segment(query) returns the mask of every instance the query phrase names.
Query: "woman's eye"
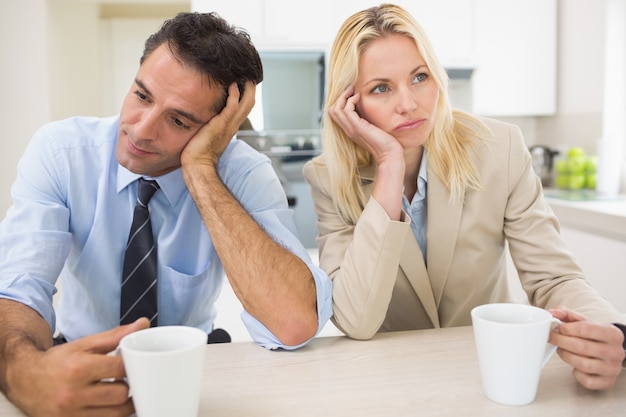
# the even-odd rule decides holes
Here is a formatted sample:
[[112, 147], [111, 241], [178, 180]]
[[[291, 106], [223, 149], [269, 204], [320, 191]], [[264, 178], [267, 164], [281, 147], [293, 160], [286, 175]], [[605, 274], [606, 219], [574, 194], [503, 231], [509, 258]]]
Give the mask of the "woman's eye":
[[388, 87], [386, 85], [382, 84], [380, 85], [378, 85], [372, 89], [372, 93], [378, 94], [387, 92], [388, 91]]
[[424, 81], [428, 78], [428, 74], [424, 73], [420, 73], [415, 75], [414, 80], [415, 83], [419, 83]]

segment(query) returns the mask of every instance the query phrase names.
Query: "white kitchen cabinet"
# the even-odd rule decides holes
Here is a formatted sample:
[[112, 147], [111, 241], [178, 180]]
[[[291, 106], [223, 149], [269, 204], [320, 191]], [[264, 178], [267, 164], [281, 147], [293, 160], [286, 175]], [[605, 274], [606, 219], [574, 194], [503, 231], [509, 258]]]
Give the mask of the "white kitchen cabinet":
[[340, 26], [346, 18], [360, 9], [369, 6], [364, 6], [365, 1], [353, 0], [342, 1], [330, 0], [319, 0], [307, 2], [299, 2], [291, 0], [264, 0], [266, 9], [264, 14], [265, 26], [265, 37], [263, 43], [269, 47], [274, 46], [291, 45], [301, 47], [320, 47], [329, 50]]
[[418, 22], [432, 43], [438, 58], [445, 67], [449, 68], [474, 66], [475, 62], [474, 25], [474, 0], [397, 0], [393, 3], [405, 8]]
[[369, 3], [362, 0], [348, 0], [344, 1], [324, 0], [319, 0], [312, 2], [298, 2], [290, 0], [192, 0], [191, 5], [192, 10], [202, 12], [214, 11], [233, 24], [246, 29], [251, 36], [256, 47], [260, 49], [306, 49], [313, 48], [329, 50], [340, 25], [348, 16], [361, 8], [369, 7]]
[[626, 197], [621, 196], [613, 199], [602, 199], [583, 201], [577, 201], [548, 197], [547, 200], [558, 219], [560, 224], [562, 237], [590, 283], [621, 312], [626, 313], [626, 255], [626, 201]]
[[557, 0], [475, 0], [475, 23], [476, 69], [473, 76], [473, 112], [488, 116], [543, 116], [556, 114], [557, 64]]
[[254, 42], [263, 36], [263, 32], [264, 0], [191, 0], [191, 10], [198, 12], [215, 12], [232, 24], [246, 30], [251, 36]]
[[[481, 115], [497, 117], [542, 116], [556, 114], [557, 30], [557, 0], [395, 0], [397, 4], [407, 9], [420, 23], [431, 40], [440, 61], [448, 68], [462, 68], [475, 67], [472, 82], [470, 110]], [[247, 29], [258, 49], [315, 49], [329, 51], [341, 23], [354, 12], [376, 4], [366, 0], [295, 2], [290, 0], [192, 0], [191, 5], [195, 11], [215, 11], [234, 24]]]
[[[295, 2], [291, 0], [196, 0], [191, 2], [192, 10], [204, 12], [215, 11], [230, 22], [247, 30], [251, 35], [256, 46], [261, 49], [290, 48], [294, 49], [319, 48], [329, 51], [340, 26], [353, 13], [377, 4], [367, 0], [318, 0], [314, 2]], [[474, 0], [440, 0], [436, 2], [428, 0], [399, 0], [395, 3], [405, 8], [417, 19], [433, 42], [440, 60], [448, 67], [466, 67], [471, 62], [474, 53], [473, 34], [473, 8]]]
[[573, 227], [567, 227], [561, 226], [561, 234], [568, 247], [581, 267], [588, 281], [596, 289], [620, 311], [626, 314], [626, 242], [577, 229]]

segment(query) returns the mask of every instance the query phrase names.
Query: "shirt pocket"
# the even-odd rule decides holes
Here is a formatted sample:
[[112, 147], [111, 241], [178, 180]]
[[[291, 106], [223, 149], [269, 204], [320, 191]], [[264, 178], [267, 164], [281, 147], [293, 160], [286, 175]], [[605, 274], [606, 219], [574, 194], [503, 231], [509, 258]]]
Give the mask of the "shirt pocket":
[[207, 267], [192, 274], [181, 272], [167, 266], [162, 266], [159, 270], [158, 284], [159, 288], [159, 325], [190, 325], [210, 330], [215, 316], [215, 302], [219, 295], [224, 279], [224, 274], [219, 262], [210, 262]]

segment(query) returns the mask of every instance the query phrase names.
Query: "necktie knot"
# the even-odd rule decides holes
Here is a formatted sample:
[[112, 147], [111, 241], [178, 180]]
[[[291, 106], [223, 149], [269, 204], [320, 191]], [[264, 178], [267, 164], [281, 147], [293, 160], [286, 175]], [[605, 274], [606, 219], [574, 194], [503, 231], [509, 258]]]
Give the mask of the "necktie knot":
[[157, 182], [153, 180], [147, 180], [143, 178], [139, 178], [138, 183], [138, 195], [137, 199], [139, 204], [144, 207], [148, 207], [147, 206], [150, 200], [156, 191], [160, 188]]

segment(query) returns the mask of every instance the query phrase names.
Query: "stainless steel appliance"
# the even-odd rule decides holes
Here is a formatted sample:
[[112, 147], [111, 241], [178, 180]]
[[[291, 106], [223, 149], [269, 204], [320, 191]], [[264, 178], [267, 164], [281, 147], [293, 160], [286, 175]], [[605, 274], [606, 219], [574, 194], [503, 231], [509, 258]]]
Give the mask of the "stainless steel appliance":
[[559, 153], [559, 151], [543, 145], [536, 145], [529, 148], [532, 160], [532, 165], [535, 172], [540, 178], [543, 186], [552, 186], [554, 181], [553, 169], [554, 165], [554, 159]]
[[289, 205], [294, 212], [294, 218], [301, 242], [308, 248], [317, 248], [315, 239], [317, 235], [316, 216], [309, 186], [303, 178], [302, 169], [305, 163], [312, 158], [321, 153], [320, 129], [295, 129], [293, 130], [259, 131], [239, 131], [236, 136], [269, 157], [285, 191]]

